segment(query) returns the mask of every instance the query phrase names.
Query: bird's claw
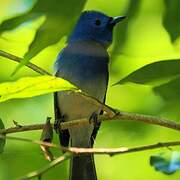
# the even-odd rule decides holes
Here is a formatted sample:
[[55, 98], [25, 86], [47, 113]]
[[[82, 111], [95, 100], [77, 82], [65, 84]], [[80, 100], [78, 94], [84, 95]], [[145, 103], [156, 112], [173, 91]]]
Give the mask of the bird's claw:
[[93, 112], [89, 119], [89, 122], [90, 124], [93, 123], [95, 127], [98, 126], [98, 115], [95, 111], [94, 114]]
[[54, 129], [57, 134], [60, 134], [61, 129], [60, 126], [61, 128], [61, 123], [64, 122], [65, 122], [65, 117], [63, 114], [63, 117], [62, 115], [60, 119], [55, 119], [54, 125]]

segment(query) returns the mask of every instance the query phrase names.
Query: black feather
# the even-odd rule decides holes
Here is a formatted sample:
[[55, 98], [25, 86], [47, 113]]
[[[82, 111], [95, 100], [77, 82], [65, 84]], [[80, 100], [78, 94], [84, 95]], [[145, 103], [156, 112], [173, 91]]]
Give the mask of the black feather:
[[[64, 130], [60, 130], [59, 132], [59, 136], [60, 144], [65, 147], [68, 147], [69, 143], [69, 139], [70, 137], [68, 129]], [[57, 92], [55, 92], [54, 95], [54, 106], [55, 120], [62, 122], [64, 122], [64, 118], [60, 111], [58, 107], [58, 103]]]

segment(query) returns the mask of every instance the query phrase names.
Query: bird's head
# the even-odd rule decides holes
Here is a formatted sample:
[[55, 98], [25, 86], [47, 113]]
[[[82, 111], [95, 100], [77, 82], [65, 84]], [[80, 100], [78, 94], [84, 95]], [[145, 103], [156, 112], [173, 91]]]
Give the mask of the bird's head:
[[111, 17], [108, 16], [100, 12], [94, 11], [86, 11], [82, 13], [74, 29], [68, 40], [68, 42], [84, 41], [84, 40], [95, 41], [100, 43], [104, 46], [107, 47], [111, 44], [112, 40], [113, 31], [113, 27], [118, 23], [125, 18], [125, 16]]

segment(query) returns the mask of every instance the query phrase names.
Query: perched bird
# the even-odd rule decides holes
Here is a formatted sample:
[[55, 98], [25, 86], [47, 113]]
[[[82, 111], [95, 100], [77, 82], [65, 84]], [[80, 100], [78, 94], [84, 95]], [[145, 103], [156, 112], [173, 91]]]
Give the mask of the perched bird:
[[[106, 15], [100, 12], [94, 11], [84, 11], [81, 15], [75, 27], [67, 41], [67, 45], [60, 53], [55, 63], [56, 72], [56, 76], [66, 79], [78, 87], [84, 92], [104, 103], [108, 84], [108, 68], [109, 56], [107, 52], [108, 47], [112, 42], [113, 27], [119, 22], [125, 18], [125, 16], [120, 16], [113, 18]], [[92, 147], [95, 138], [100, 125], [100, 123], [91, 124], [77, 127], [73, 127], [59, 132], [58, 130], [60, 122], [64, 122], [83, 118], [96, 119], [102, 110], [98, 108], [84, 99], [76, 95], [67, 93], [66, 91], [54, 93], [55, 115], [55, 129], [59, 134], [61, 145], [68, 146], [70, 141], [70, 146], [75, 147]], [[97, 179], [93, 156], [94, 155], [84, 155], [82, 156], [77, 156], [72, 158], [70, 168], [70, 180], [95, 180]]]

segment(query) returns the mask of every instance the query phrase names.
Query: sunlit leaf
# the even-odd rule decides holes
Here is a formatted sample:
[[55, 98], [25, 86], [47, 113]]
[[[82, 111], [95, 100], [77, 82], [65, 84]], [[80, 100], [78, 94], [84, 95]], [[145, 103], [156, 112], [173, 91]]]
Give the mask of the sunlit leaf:
[[0, 27], [0, 32], [4, 32], [3, 31], [12, 29], [16, 27], [22, 23], [28, 20], [31, 20], [41, 15], [45, 15], [46, 17], [45, 21], [37, 31], [34, 39], [29, 48], [28, 52], [26, 53], [22, 62], [22, 63], [18, 65], [21, 66], [27, 63], [28, 61], [42, 50], [48, 46], [58, 42], [64, 35], [68, 35], [71, 31], [72, 26], [73, 26], [81, 12], [85, 4], [86, 0], [73, 0], [69, 1], [49, 0], [38, 0], [30, 11], [22, 14], [17, 17], [4, 21]]
[[9, 180], [13, 178], [10, 178], [10, 172], [8, 170], [7, 165], [1, 157], [0, 158], [0, 180]]
[[170, 80], [176, 76], [180, 74], [180, 60], [163, 60], [165, 61], [160, 61], [149, 64], [133, 72], [115, 84], [121, 84], [125, 83], [130, 82], [141, 84], [148, 84], [152, 83], [161, 84]]
[[170, 101], [171, 100], [178, 100], [176, 101], [180, 100], [180, 91], [179, 93], [180, 87], [180, 78], [178, 78], [180, 77], [176, 78], [167, 83], [161, 85], [153, 88], [154, 92], [161, 96], [162, 97], [166, 100]]
[[71, 0], [71, 2], [67, 1], [61, 1], [61, 3], [57, 0], [46, 0], [46, 2], [43, 1], [45, 0], [39, 0], [32, 10], [32, 12], [41, 12], [45, 14], [46, 15], [46, 19], [44, 23], [38, 30], [34, 39], [34, 40], [30, 46], [28, 51], [24, 58], [25, 58], [26, 61], [30, 59], [38, 53], [43, 49], [48, 46], [58, 42], [62, 36], [67, 35], [71, 30], [72, 26], [75, 22], [77, 18], [80, 14], [83, 8], [86, 1], [87, 0]]
[[15, 82], [9, 82], [1, 83], [0, 86], [0, 102], [2, 102], [10, 99], [19, 98], [24, 98], [36, 96], [53, 92], [57, 91], [70, 90], [77, 90], [77, 88], [73, 85], [71, 84], [67, 81], [61, 78], [58, 78], [54, 76], [41, 76], [37, 77], [26, 77], [22, 78]]
[[114, 33], [114, 41], [113, 39], [114, 44], [112, 52], [111, 59], [114, 59], [118, 53], [119, 54], [120, 54], [121, 50], [125, 43], [127, 36], [128, 22], [132, 21], [131, 20], [138, 11], [139, 9], [140, 3], [141, 5], [141, 0], [137, 1], [131, 0], [127, 10], [128, 11], [123, 14], [124, 15], [128, 16], [127, 17], [127, 19], [123, 20], [117, 28], [116, 26], [116, 31]]
[[[0, 137], [0, 153], [3, 153], [4, 149], [4, 148], [6, 141], [5, 139], [1, 139]], [[4, 129], [5, 127], [3, 122], [0, 118], [0, 129]]]
[[179, 27], [180, 13], [179, 8], [176, 7], [180, 7], [180, 1], [178, 0], [165, 0], [166, 10], [166, 12], [164, 18], [164, 25], [167, 30], [170, 34], [172, 41], [174, 41], [180, 34], [180, 25]]
[[23, 15], [19, 15], [10, 19], [3, 21], [3, 22], [0, 26], [0, 34], [1, 34], [5, 31], [11, 30], [15, 28], [23, 23], [27, 21], [33, 20], [39, 17], [39, 14], [33, 13], [35, 14], [24, 13]]
[[165, 153], [159, 153], [161, 154], [154, 155], [150, 157], [150, 161], [151, 167], [152, 165], [155, 169], [156, 170], [164, 173], [169, 175], [177, 171], [178, 170], [180, 170], [180, 151], [169, 151]]

